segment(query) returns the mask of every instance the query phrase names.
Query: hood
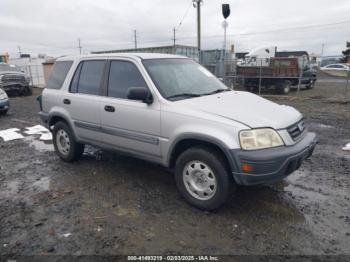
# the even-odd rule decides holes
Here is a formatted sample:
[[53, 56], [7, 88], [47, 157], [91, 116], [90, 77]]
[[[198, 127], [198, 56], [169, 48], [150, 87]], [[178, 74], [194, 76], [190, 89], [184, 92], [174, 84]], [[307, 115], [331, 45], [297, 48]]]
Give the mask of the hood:
[[191, 109], [222, 117], [242, 123], [252, 128], [265, 127], [271, 127], [275, 129], [285, 128], [293, 124], [302, 118], [302, 116], [297, 110], [292, 107], [283, 105], [279, 105], [275, 103], [248, 92], [230, 91], [217, 94], [177, 101], [176, 103]]
[[27, 75], [25, 73], [17, 71], [0, 71], [0, 75], [10, 75], [8, 74], [17, 75]]

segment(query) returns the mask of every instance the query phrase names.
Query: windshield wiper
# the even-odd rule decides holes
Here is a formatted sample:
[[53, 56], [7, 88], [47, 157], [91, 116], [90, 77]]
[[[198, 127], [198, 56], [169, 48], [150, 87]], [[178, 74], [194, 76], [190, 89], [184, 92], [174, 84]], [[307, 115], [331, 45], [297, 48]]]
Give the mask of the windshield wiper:
[[215, 94], [223, 92], [230, 91], [230, 89], [219, 89], [215, 90], [211, 92], [203, 94], [202, 95], [202, 96]]
[[178, 94], [172, 95], [167, 97], [167, 99], [182, 97], [197, 97], [201, 96], [200, 94], [188, 93], [180, 93]]

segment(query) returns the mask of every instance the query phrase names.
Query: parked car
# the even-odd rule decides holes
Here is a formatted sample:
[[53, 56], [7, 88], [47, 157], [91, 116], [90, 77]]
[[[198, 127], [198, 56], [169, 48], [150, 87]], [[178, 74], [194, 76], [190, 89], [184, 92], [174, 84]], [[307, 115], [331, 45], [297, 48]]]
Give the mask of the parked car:
[[350, 69], [349, 65], [345, 64], [332, 64], [322, 67], [321, 68], [322, 71], [330, 71], [328, 70], [335, 71], [350, 71]]
[[32, 88], [30, 85], [30, 77], [19, 69], [17, 66], [4, 63], [0, 63], [0, 88], [7, 92], [11, 92], [16, 93], [22, 95], [28, 95], [32, 94]]
[[348, 77], [350, 74], [350, 66], [347, 64], [341, 64], [337, 63], [339, 64], [330, 64], [326, 66], [322, 67], [321, 66], [321, 71], [326, 73], [332, 76], [341, 77]]
[[7, 95], [5, 91], [4, 90], [0, 88], [0, 114], [6, 114], [8, 112], [10, 104], [9, 105], [9, 100]]
[[90, 55], [83, 57], [68, 57], [60, 58], [56, 61], [46, 89], [42, 92], [40, 117], [53, 133], [53, 141], [56, 153], [64, 161], [70, 162], [79, 159], [83, 153], [85, 144], [94, 145], [109, 150], [114, 150], [163, 165], [174, 171], [176, 184], [184, 199], [198, 208], [210, 210], [220, 207], [228, 198], [232, 189], [239, 185], [253, 185], [281, 180], [299, 168], [304, 160], [312, 155], [316, 142], [316, 134], [308, 132], [302, 114], [292, 107], [277, 104], [251, 93], [230, 90], [205, 68], [190, 59], [180, 56], [160, 54], [138, 54], [127, 54]]

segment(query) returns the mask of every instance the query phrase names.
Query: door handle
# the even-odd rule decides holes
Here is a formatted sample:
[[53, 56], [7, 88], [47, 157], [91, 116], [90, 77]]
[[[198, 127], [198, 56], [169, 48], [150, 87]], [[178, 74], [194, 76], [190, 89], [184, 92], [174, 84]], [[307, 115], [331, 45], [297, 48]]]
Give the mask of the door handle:
[[66, 104], [71, 104], [71, 101], [68, 99], [63, 99], [63, 103]]
[[115, 107], [107, 105], [104, 107], [104, 109], [105, 111], [110, 112], [115, 112]]

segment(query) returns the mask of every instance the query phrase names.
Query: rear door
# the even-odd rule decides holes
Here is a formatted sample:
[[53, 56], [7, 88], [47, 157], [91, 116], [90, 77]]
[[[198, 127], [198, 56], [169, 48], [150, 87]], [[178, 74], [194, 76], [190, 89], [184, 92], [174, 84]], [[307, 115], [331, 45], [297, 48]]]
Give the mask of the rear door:
[[100, 107], [101, 117], [102, 139], [103, 143], [110, 145], [117, 149], [127, 151], [152, 157], [160, 157], [160, 146], [159, 142], [160, 130], [160, 107], [156, 98], [150, 106], [140, 101], [130, 100], [127, 97], [127, 92], [129, 87], [149, 87], [140, 68], [137, 64], [130, 60], [124, 60], [120, 59], [109, 61], [108, 72], [108, 77], [106, 83], [107, 90], [104, 97], [101, 101]]
[[106, 60], [102, 59], [91, 59], [82, 61], [81, 61], [76, 70], [70, 84], [69, 90], [63, 98], [63, 104], [70, 114], [75, 128], [76, 134], [81, 140], [94, 143], [101, 143], [101, 138], [100, 129], [101, 125], [99, 107], [100, 109], [100, 100], [104, 73], [106, 64]]

